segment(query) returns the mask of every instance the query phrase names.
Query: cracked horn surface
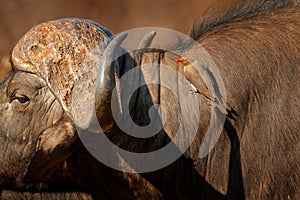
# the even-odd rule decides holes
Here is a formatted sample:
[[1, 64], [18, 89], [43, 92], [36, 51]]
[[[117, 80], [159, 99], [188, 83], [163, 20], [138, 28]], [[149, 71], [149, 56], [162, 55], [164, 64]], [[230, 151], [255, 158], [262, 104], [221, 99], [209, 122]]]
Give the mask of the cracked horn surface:
[[12, 55], [12, 60], [16, 70], [24, 71], [36, 74], [44, 79], [52, 91], [59, 100], [66, 111], [71, 114], [77, 124], [81, 127], [85, 128], [89, 123], [89, 119], [93, 109], [90, 103], [94, 100], [97, 72], [100, 65], [101, 58], [105, 48], [113, 35], [110, 31], [94, 22], [89, 20], [74, 18], [67, 18], [43, 23], [33, 28], [24, 35], [13, 50]]

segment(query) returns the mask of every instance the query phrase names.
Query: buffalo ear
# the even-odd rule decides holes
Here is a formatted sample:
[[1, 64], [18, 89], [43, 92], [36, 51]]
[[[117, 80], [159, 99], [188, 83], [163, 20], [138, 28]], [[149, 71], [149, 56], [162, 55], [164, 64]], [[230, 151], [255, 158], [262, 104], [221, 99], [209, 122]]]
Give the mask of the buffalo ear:
[[47, 181], [58, 167], [72, 154], [78, 149], [80, 148], [81, 144], [74, 125], [72, 121], [69, 117], [65, 116], [57, 122], [52, 126], [45, 130], [40, 136], [37, 142], [36, 147], [36, 153], [27, 170], [24, 179], [25, 181], [36, 182], [42, 182]]

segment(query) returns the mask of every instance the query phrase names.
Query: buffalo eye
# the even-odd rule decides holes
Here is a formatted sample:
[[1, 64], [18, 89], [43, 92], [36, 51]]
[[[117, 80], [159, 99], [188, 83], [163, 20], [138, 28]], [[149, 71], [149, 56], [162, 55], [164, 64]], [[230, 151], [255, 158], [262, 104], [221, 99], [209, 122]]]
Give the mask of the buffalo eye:
[[28, 97], [27, 96], [16, 93], [13, 93], [11, 97], [10, 98], [10, 102], [15, 105], [15, 106], [19, 108], [24, 109], [29, 105], [30, 101]]

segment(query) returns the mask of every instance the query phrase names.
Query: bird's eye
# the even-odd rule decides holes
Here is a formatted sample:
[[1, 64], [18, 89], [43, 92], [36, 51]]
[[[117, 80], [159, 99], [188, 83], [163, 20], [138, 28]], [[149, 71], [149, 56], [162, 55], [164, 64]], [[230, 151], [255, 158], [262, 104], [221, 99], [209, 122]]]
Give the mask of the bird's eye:
[[30, 101], [28, 97], [27, 96], [15, 93], [11, 96], [10, 101], [10, 102], [19, 108], [25, 109], [23, 108], [25, 108], [29, 105]]

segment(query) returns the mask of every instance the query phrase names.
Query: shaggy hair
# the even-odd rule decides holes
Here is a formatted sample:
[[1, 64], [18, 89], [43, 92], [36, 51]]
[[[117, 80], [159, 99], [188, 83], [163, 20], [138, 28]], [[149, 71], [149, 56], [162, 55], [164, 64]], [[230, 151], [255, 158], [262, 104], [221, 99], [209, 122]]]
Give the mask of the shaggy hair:
[[246, 3], [240, 4], [235, 4], [229, 7], [227, 10], [218, 12], [213, 12], [213, 14], [206, 14], [209, 12], [207, 11], [200, 15], [198, 19], [194, 20], [189, 32], [189, 35], [192, 39], [197, 40], [203, 35], [215, 27], [226, 24], [247, 19], [260, 14], [260, 12], [271, 10], [275, 10], [283, 8], [291, 7], [292, 6], [299, 5], [299, 0], [273, 0], [257, 1], [253, 2], [253, 0], [247, 0]]

